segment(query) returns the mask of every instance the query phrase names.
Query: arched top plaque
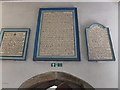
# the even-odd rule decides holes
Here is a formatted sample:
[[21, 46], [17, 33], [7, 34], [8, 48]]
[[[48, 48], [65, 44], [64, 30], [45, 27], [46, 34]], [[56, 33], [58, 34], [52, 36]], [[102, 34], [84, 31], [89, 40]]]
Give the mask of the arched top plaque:
[[106, 27], [98, 23], [95, 23], [91, 25], [87, 28], [86, 27], [85, 33], [86, 31], [86, 41], [87, 49], [88, 57], [89, 61], [114, 61], [115, 59], [113, 48], [111, 39], [109, 31], [109, 28]]

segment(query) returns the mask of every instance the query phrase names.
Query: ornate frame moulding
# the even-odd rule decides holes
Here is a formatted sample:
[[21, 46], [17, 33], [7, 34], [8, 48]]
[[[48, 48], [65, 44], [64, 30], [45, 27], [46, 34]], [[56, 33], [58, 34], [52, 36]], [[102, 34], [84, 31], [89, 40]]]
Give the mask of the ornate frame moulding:
[[109, 28], [106, 27], [98, 23], [93, 23], [95, 24], [90, 25], [90, 27], [86, 28], [85, 33], [86, 31], [86, 42], [87, 48], [88, 60], [91, 61], [115, 61], [115, 57], [113, 48], [111, 39], [109, 31]]
[[36, 34], [34, 49], [34, 53], [33, 60], [36, 61], [79, 61], [80, 59], [80, 54], [79, 37], [79, 30], [78, 25], [77, 12], [77, 8], [40, 8], [39, 11], [37, 27]]
[[28, 28], [2, 28], [0, 36], [0, 59], [3, 60], [19, 60], [21, 61], [26, 60], [27, 51], [29, 38], [30, 33], [30, 29]]

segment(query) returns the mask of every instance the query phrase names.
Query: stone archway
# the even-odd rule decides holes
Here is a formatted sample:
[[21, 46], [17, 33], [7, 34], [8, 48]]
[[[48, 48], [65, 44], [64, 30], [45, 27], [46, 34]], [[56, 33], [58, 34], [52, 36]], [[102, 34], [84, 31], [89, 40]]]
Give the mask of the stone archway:
[[40, 90], [45, 90], [50, 87], [54, 85], [59, 86], [61, 84], [65, 83], [66, 86], [69, 86], [73, 90], [77, 88], [79, 88], [79, 90], [87, 90], [87, 89], [91, 90], [95, 90], [91, 85], [84, 81], [74, 76], [67, 73], [61, 72], [46, 72], [48, 73], [44, 73], [33, 77], [26, 81], [21, 85], [19, 89], [22, 90], [20, 89], [30, 88], [28, 89], [32, 88], [30, 89], [36, 88], [40, 88]]

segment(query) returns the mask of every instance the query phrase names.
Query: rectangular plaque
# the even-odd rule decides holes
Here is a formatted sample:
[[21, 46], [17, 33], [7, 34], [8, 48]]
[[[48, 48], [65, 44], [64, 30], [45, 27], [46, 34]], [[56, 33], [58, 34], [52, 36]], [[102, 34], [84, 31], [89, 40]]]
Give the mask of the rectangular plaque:
[[35, 61], [48, 60], [61, 60], [63, 61], [68, 60], [66, 61], [73, 60], [80, 60], [79, 42], [79, 32], [78, 28], [77, 13], [77, 9], [75, 8], [40, 8], [39, 12], [37, 28], [36, 35], [35, 43], [34, 54], [34, 59]]
[[111, 40], [109, 32], [109, 28], [107, 28], [104, 26], [100, 24], [96, 23], [94, 25], [93, 23], [90, 27], [86, 28], [86, 37], [87, 43], [88, 57], [89, 61], [111, 61], [115, 60], [115, 58], [114, 54]]
[[0, 59], [5, 60], [25, 60], [26, 58], [27, 49], [28, 45], [28, 41], [30, 32], [30, 29], [24, 28], [25, 29], [17, 28], [4, 28], [1, 30], [1, 34], [0, 49]]

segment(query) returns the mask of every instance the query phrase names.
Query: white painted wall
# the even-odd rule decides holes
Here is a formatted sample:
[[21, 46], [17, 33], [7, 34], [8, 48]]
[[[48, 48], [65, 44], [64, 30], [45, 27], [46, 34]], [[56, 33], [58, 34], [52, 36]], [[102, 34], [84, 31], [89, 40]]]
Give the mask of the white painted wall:
[[[119, 83], [118, 81], [118, 86], [119, 90], [120, 90], [120, 60], [118, 63], [118, 76], [119, 74], [118, 79]], [[120, 15], [120, 1], [118, 4], [118, 16]], [[118, 39], [118, 43], [119, 41], [118, 46], [118, 51], [120, 51], [120, 46], [119, 48], [120, 43], [120, 39]], [[118, 17], [118, 23], [119, 24], [118, 27], [120, 29], [120, 17]], [[120, 30], [118, 32], [118, 38], [120, 38]], [[120, 53], [118, 53], [118, 58], [120, 58]]]
[[[38, 3], [40, 2], [34, 3], [22, 3], [18, 2], [20, 3], [3, 3], [2, 8], [2, 16], [3, 14], [2, 21], [2, 27], [5, 28], [31, 28], [31, 32], [28, 51], [27, 61], [3, 61], [2, 64], [2, 82], [3, 88], [17, 88], [26, 80], [38, 74], [39, 74], [50, 71], [61, 71], [69, 73], [78, 77], [86, 81], [96, 88], [117, 88], [118, 86], [118, 7], [117, 3], [67, 3]], [[37, 21], [38, 11], [40, 7], [73, 7], [73, 6], [78, 8], [79, 24], [80, 29], [81, 49], [81, 62], [62, 62], [64, 67], [60, 68], [53, 68], [49, 66], [52, 62], [44, 62], [46, 61], [38, 62], [33, 62], [33, 56], [34, 44], [36, 28]], [[111, 36], [113, 43], [114, 48], [116, 57], [116, 61], [114, 62], [89, 62], [87, 61], [87, 57], [85, 39], [85, 34], [84, 32], [86, 27], [93, 23], [97, 22], [109, 27], [110, 29]]]

